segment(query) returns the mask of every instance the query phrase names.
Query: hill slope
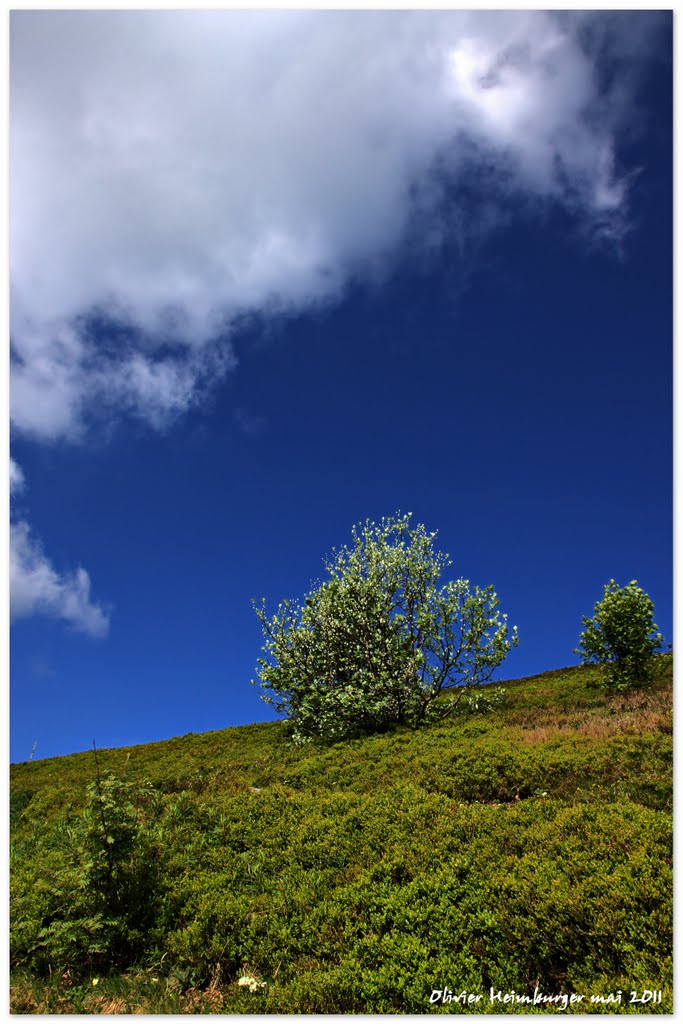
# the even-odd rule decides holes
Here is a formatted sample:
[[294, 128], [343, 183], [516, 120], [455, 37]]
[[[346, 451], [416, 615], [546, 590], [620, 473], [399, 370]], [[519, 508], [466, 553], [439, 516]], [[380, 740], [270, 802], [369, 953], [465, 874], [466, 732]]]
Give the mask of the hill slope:
[[[567, 1002], [569, 1012], [671, 1012], [671, 775], [672, 771], [671, 656], [664, 656], [653, 688], [617, 698], [604, 694], [598, 669], [570, 668], [508, 683], [503, 710], [460, 718], [414, 732], [407, 730], [322, 747], [292, 747], [286, 723], [256, 724], [124, 749], [85, 753], [11, 766], [13, 1009], [17, 1012], [142, 1012], [313, 1013], [547, 1012]], [[629, 1003], [632, 991], [662, 991], [661, 1002]], [[432, 993], [471, 994], [445, 1002]], [[535, 992], [556, 1002], [528, 1004]]]

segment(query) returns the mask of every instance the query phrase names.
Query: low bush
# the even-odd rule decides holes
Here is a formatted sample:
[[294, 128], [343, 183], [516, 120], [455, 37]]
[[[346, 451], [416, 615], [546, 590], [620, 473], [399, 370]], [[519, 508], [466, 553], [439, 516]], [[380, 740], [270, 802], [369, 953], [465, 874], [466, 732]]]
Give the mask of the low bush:
[[30, 966], [41, 972], [128, 962], [144, 948], [144, 935], [153, 918], [156, 889], [155, 866], [157, 855], [148, 818], [152, 797], [150, 790], [107, 776], [88, 785], [85, 810], [80, 814], [69, 809], [48, 835], [39, 840], [30, 854], [25, 845], [14, 848], [10, 910], [12, 922], [11, 957], [16, 964]]

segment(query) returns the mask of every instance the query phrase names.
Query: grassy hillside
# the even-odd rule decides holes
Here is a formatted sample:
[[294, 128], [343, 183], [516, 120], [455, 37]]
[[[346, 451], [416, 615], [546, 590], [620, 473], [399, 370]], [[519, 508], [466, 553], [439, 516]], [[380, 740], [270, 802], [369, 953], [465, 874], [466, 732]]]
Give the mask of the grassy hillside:
[[[286, 723], [264, 723], [98, 753], [104, 802], [92, 785], [98, 773], [92, 751], [11, 767], [13, 1012], [436, 1013], [550, 1012], [568, 1002], [568, 1012], [672, 1012], [671, 914], [672, 707], [671, 656], [662, 656], [652, 689], [614, 697], [604, 693], [599, 669], [570, 668], [508, 683], [505, 708], [415, 731], [406, 730], [327, 746], [293, 747]], [[444, 990], [471, 995], [470, 1001], [430, 1002], [431, 993]], [[633, 991], [662, 991], [661, 1002], [629, 1003]], [[535, 991], [557, 1002], [533, 1005], [514, 1001]]]

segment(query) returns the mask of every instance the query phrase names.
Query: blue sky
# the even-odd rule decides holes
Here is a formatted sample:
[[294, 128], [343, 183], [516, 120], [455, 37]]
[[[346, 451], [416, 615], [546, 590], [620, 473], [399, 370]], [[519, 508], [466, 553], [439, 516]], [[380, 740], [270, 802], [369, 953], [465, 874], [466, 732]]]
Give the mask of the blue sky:
[[665, 13], [314, 13], [14, 12], [12, 16], [11, 197], [11, 760], [53, 756], [87, 748], [125, 745], [271, 718], [252, 685], [262, 640], [250, 599], [301, 597], [322, 574], [322, 559], [361, 520], [409, 510], [453, 557], [453, 574], [495, 588], [522, 641], [497, 674], [504, 680], [574, 663], [581, 624], [609, 579], [638, 581], [651, 594], [666, 642], [672, 639], [672, 189], [671, 17]]

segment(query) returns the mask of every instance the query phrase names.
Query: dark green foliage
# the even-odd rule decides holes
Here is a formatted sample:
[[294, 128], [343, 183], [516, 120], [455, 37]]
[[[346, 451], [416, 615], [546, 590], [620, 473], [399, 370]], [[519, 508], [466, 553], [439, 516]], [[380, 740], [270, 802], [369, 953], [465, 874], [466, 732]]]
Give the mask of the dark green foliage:
[[652, 677], [654, 653], [661, 647], [663, 639], [653, 619], [654, 605], [646, 593], [633, 581], [623, 588], [619, 587], [613, 579], [605, 586], [603, 600], [596, 603], [594, 619], [583, 618], [584, 631], [581, 635], [579, 647], [573, 652], [580, 655], [584, 664], [594, 663], [606, 666], [605, 678], [609, 687], [615, 690], [624, 690], [649, 683]]
[[[487, 993], [491, 985], [506, 991], [601, 992], [649, 988], [665, 990], [658, 1012], [671, 1012], [671, 657], [658, 657], [650, 689], [615, 697], [604, 692], [601, 669], [578, 667], [506, 684], [506, 704], [483, 715], [460, 715], [416, 732], [408, 728], [328, 746], [293, 747], [283, 723], [263, 724], [98, 754], [104, 772], [98, 792], [92, 753], [13, 766], [12, 893], [13, 1006], [16, 1012], [418, 1013], [459, 1012], [458, 1004], [430, 1005], [430, 991], [441, 987]], [[507, 1006], [485, 1006], [483, 1012], [510, 1012]]]
[[148, 817], [153, 800], [151, 791], [108, 775], [87, 785], [85, 807], [80, 815], [69, 809], [46, 836], [36, 835], [32, 858], [25, 844], [15, 845], [11, 895], [12, 937], [13, 961], [40, 969], [116, 963], [142, 951], [144, 935], [153, 918], [156, 880], [155, 875], [156, 853]]
[[34, 794], [32, 790], [15, 790], [10, 793], [10, 826], [13, 826], [19, 819], [21, 815], [30, 802]]
[[[263, 699], [289, 718], [297, 743], [320, 737], [331, 740], [382, 732], [398, 724], [413, 726], [445, 717], [457, 709], [467, 691], [487, 681], [517, 641], [516, 626], [508, 639], [507, 617], [498, 613], [498, 600], [493, 588], [470, 588], [469, 580], [440, 581], [451, 560], [434, 549], [434, 533], [428, 534], [423, 526], [410, 527], [411, 515], [384, 518], [378, 526], [369, 520], [353, 529], [353, 546], [341, 548], [324, 564], [330, 577], [307, 596], [303, 604], [284, 600], [270, 619], [264, 607], [255, 609], [265, 634], [264, 657], [258, 660]], [[452, 692], [448, 700], [440, 699], [446, 690]]]

